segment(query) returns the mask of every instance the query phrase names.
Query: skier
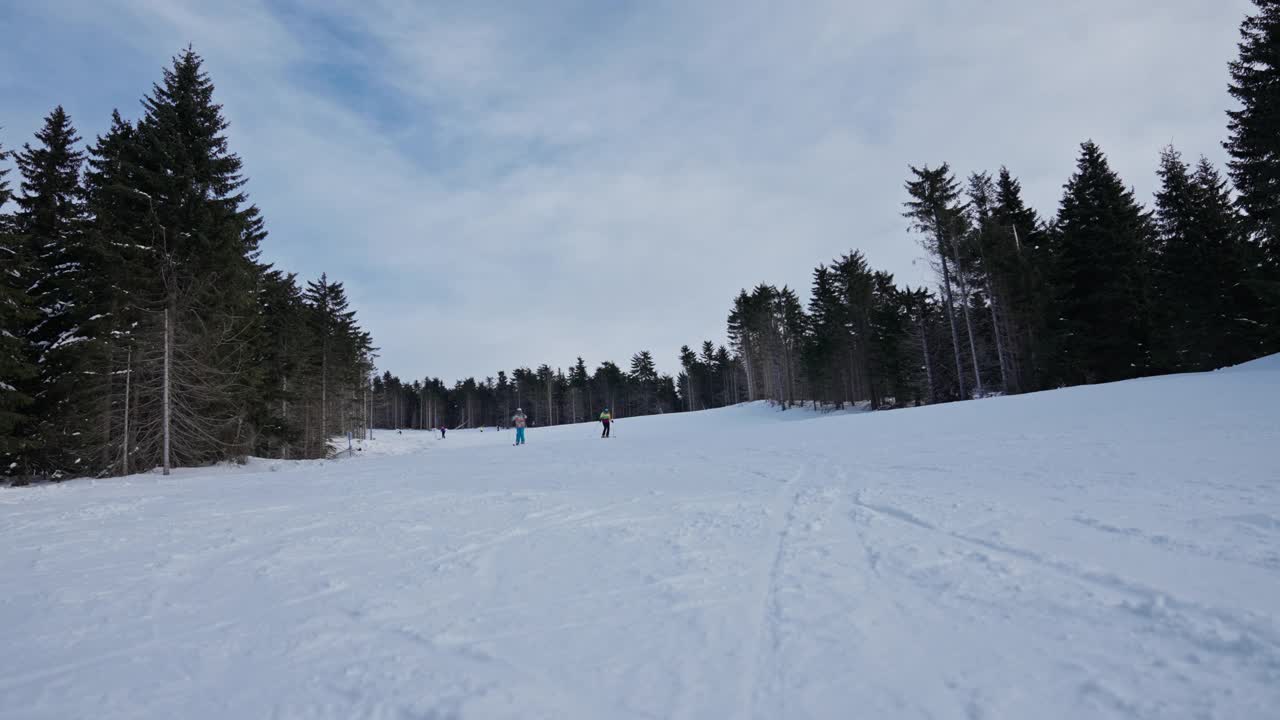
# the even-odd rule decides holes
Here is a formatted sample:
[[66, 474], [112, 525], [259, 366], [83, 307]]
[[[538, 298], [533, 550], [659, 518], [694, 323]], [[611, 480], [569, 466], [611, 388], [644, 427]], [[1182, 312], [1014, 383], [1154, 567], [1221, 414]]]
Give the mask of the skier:
[[527, 417], [523, 412], [521, 408], [517, 408], [516, 412], [512, 418], [512, 423], [516, 430], [516, 438], [515, 445], [520, 445], [525, 444], [525, 430]]
[[601, 437], [606, 438], [610, 437], [610, 429], [612, 417], [608, 408], [605, 408], [599, 417], [603, 427]]
[[441, 439], [445, 439], [446, 435], [446, 430], [447, 430], [446, 426], [442, 424], [439, 428], [439, 429], [441, 433]]

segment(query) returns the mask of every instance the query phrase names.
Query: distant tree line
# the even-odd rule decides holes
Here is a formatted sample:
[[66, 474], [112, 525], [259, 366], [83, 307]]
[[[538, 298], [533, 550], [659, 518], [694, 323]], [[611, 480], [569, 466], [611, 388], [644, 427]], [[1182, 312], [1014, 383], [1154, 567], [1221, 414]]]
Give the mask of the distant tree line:
[[[1161, 373], [1209, 370], [1280, 351], [1280, 2], [1255, 0], [1259, 12], [1243, 22], [1238, 60], [1232, 63], [1230, 91], [1241, 106], [1229, 113], [1229, 182], [1205, 157], [1189, 164], [1174, 147], [1165, 148], [1158, 161], [1159, 187], [1152, 208], [1144, 208], [1110, 166], [1096, 143], [1083, 143], [1074, 175], [1068, 179], [1055, 217], [1044, 221], [1022, 201], [1020, 182], [1006, 169], [957, 179], [948, 164], [909, 168], [904, 214], [937, 272], [935, 288], [898, 287], [891, 275], [871, 269], [861, 253], [854, 251], [814, 270], [807, 308], [792, 289], [761, 285], [736, 297], [728, 321], [734, 371], [730, 379], [736, 399], [768, 399], [787, 406], [806, 400], [836, 405], [862, 402], [873, 408], [921, 404], [1132, 378]], [[687, 380], [696, 389], [709, 367], [684, 354]]]
[[871, 269], [860, 252], [852, 252], [814, 270], [807, 309], [790, 288], [761, 285], [736, 297], [727, 326], [746, 399], [769, 399], [786, 406], [805, 400], [834, 404], [865, 403], [874, 408], [921, 404], [1133, 378], [1154, 374], [1214, 369], [1280, 350], [1279, 267], [1265, 226], [1253, 226], [1217, 170], [1203, 158], [1190, 167], [1173, 147], [1163, 150], [1158, 171], [1162, 182], [1152, 211], [1140, 206], [1093, 142], [1085, 142], [1054, 219], [1042, 222], [1023, 202], [1018, 181], [1008, 172], [972, 174], [962, 188], [948, 166], [911, 168], [905, 212], [937, 271], [937, 289], [898, 287], [890, 274]]
[[0, 472], [16, 480], [121, 474], [160, 467], [206, 464], [251, 455], [300, 458], [325, 456], [331, 436], [365, 426], [373, 349], [368, 334], [358, 327], [341, 284], [324, 277], [300, 286], [295, 276], [259, 262], [259, 245], [266, 235], [263, 218], [244, 193], [240, 159], [228, 149], [225, 121], [199, 57], [189, 49], [177, 57], [142, 102], [142, 118], [131, 122], [115, 112], [108, 131], [85, 148], [65, 110], [55, 107], [31, 141], [13, 153], [18, 173], [14, 184], [0, 168], [0, 220]]
[[641, 351], [633, 355], [628, 371], [608, 360], [590, 372], [580, 356], [568, 371], [543, 364], [536, 369], [516, 368], [509, 374], [503, 370], [481, 381], [470, 377], [449, 387], [436, 377], [406, 382], [388, 372], [373, 379], [373, 428], [466, 428], [506, 426], [517, 409], [522, 409], [534, 427], [594, 421], [605, 407], [618, 417], [676, 412], [683, 409], [675, 381], [670, 375], [659, 373], [651, 352]]

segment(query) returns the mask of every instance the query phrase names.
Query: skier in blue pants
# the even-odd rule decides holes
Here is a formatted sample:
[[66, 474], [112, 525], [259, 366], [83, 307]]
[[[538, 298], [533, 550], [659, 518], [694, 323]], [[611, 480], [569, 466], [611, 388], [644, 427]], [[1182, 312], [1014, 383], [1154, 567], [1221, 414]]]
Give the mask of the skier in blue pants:
[[513, 415], [512, 422], [516, 430], [516, 438], [515, 445], [520, 445], [525, 444], [525, 432], [527, 417], [523, 412], [521, 408], [517, 408], [515, 415]]

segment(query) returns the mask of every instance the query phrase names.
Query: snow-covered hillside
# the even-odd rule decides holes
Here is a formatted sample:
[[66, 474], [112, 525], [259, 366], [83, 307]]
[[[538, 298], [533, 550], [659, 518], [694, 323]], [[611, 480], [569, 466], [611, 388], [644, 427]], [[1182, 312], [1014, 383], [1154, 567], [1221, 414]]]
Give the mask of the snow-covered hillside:
[[1241, 368], [911, 410], [826, 417], [750, 406], [687, 415], [621, 420], [614, 439], [600, 441], [596, 425], [529, 430], [528, 446], [512, 448], [510, 432], [382, 433], [356, 458], [335, 462], [273, 463], [0, 491], [0, 718], [1162, 718], [1275, 718], [1280, 707], [1280, 357]]

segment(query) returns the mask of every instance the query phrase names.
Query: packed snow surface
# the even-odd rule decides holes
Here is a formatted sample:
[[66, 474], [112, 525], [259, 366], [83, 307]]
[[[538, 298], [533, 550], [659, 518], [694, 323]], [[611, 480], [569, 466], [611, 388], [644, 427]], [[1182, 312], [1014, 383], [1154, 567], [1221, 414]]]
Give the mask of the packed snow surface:
[[529, 430], [527, 446], [513, 448], [511, 432], [381, 433], [353, 459], [327, 462], [277, 462], [0, 491], [0, 717], [9, 718], [1112, 718], [1277, 718], [1280, 706], [1280, 364], [1274, 359], [1238, 371], [1186, 375], [901, 411], [824, 416], [754, 405], [693, 414], [620, 420], [613, 439], [600, 440], [596, 424]]

